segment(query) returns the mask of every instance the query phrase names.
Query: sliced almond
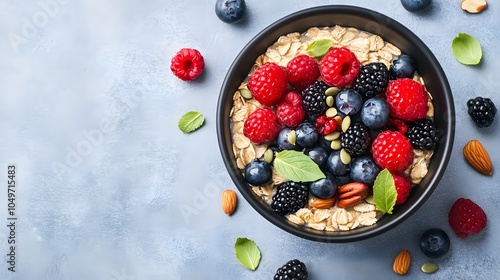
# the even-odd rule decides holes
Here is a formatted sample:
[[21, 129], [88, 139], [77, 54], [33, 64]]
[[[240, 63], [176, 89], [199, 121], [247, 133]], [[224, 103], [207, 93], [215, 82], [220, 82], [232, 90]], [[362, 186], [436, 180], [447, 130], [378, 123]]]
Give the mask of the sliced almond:
[[463, 10], [469, 13], [478, 13], [480, 12], [488, 6], [487, 1], [485, 0], [462, 0], [461, 5], [462, 10]]

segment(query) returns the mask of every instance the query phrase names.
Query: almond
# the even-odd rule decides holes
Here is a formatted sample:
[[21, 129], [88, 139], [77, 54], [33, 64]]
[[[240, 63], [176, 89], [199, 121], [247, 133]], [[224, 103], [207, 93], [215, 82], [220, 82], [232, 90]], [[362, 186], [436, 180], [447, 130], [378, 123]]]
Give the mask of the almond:
[[316, 199], [311, 203], [311, 207], [313, 207], [319, 209], [328, 209], [332, 207], [334, 205], [335, 201], [335, 197], [331, 197], [333, 198], [323, 199]]
[[462, 10], [463, 10], [469, 13], [478, 13], [480, 12], [488, 6], [486, 0], [462, 0], [461, 5]]
[[488, 153], [481, 143], [477, 140], [472, 140], [467, 143], [463, 149], [463, 153], [465, 158], [470, 165], [479, 172], [485, 175], [492, 175], [493, 169], [492, 163]]
[[393, 264], [393, 269], [395, 273], [402, 275], [406, 274], [410, 266], [411, 262], [411, 258], [409, 252], [405, 249], [399, 253], [396, 257]]
[[232, 190], [225, 190], [222, 194], [222, 209], [226, 214], [230, 216], [235, 210], [237, 205], [237, 197], [236, 193]]

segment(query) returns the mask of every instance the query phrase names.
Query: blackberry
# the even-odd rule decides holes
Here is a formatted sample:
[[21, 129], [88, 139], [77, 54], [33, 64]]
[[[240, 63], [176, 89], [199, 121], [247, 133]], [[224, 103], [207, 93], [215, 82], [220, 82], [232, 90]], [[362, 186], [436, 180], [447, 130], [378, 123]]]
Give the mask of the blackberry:
[[365, 154], [369, 150], [372, 140], [370, 130], [363, 124], [359, 122], [351, 125], [346, 132], [342, 134], [341, 139], [341, 145], [350, 155], [354, 157], [359, 156]]
[[436, 147], [439, 140], [439, 130], [435, 126], [431, 119], [421, 119], [407, 124], [408, 129], [405, 135], [409, 140], [414, 148], [424, 150], [434, 150]]
[[308, 274], [306, 265], [302, 262], [296, 259], [289, 261], [277, 270], [275, 275], [273, 279], [276, 280], [288, 279], [291, 280], [307, 280], [308, 278]]
[[479, 127], [489, 127], [492, 123], [496, 114], [497, 110], [492, 100], [488, 98], [477, 97], [467, 101], [468, 113], [473, 120], [477, 125]]
[[307, 186], [303, 184], [290, 181], [288, 181], [278, 186], [277, 193], [273, 196], [273, 200], [271, 204], [273, 211], [281, 215], [285, 215], [289, 213], [293, 213], [301, 208], [305, 207], [308, 197], [309, 192]]
[[304, 110], [309, 114], [316, 114], [320, 115], [325, 113], [327, 108], [325, 91], [328, 89], [328, 85], [322, 81], [317, 81], [302, 91], [302, 103]]
[[373, 97], [385, 91], [387, 87], [389, 79], [389, 72], [386, 65], [382, 63], [371, 63], [366, 65], [361, 68], [357, 77], [354, 84], [354, 90], [360, 93], [365, 100]]

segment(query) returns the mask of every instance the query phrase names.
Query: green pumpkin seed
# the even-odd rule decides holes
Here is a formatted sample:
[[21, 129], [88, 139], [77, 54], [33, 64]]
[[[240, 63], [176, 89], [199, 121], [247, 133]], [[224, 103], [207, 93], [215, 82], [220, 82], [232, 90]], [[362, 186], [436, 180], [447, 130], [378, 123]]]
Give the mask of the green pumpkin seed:
[[336, 87], [332, 87], [328, 88], [325, 92], [325, 94], [328, 96], [333, 96], [337, 95], [340, 91], [340, 89]]
[[274, 157], [274, 153], [272, 149], [267, 149], [264, 154], [264, 160], [265, 162], [270, 163], [273, 161]]
[[328, 109], [327, 109], [326, 113], [325, 113], [327, 117], [333, 118], [333, 117], [337, 115], [337, 109], [333, 107]]
[[290, 144], [295, 145], [296, 143], [296, 132], [297, 131], [294, 130], [290, 131], [290, 132], [287, 137]]
[[346, 132], [350, 126], [351, 124], [351, 120], [350, 116], [347, 116], [343, 119], [341, 127], [343, 132]]
[[375, 205], [375, 203], [372, 195], [368, 196], [365, 198], [365, 200], [366, 202], [370, 204]]
[[340, 158], [342, 162], [343, 163], [347, 165], [348, 164], [351, 162], [351, 157], [344, 148], [340, 152]]
[[325, 136], [325, 139], [329, 141], [331, 141], [336, 140], [340, 138], [340, 133], [339, 131], [335, 131]]
[[331, 96], [327, 96], [326, 99], [326, 103], [328, 107], [332, 107], [334, 103], [334, 98]]
[[338, 140], [333, 140], [331, 143], [331, 147], [333, 150], [337, 150], [341, 149], [341, 141], [337, 139]]
[[251, 91], [245, 88], [243, 88], [239, 90], [240, 92], [240, 94], [243, 98], [248, 99], [252, 99], [253, 97], [253, 95]]
[[438, 265], [433, 263], [425, 263], [421, 268], [421, 269], [424, 273], [428, 273], [429, 274], [433, 273], [439, 269]]

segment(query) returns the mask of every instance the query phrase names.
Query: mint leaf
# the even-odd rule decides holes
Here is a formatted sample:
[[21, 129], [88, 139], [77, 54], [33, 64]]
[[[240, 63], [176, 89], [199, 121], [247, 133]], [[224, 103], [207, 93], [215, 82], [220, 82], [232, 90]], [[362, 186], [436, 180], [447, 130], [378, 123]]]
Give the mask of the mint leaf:
[[284, 177], [295, 182], [310, 182], [325, 178], [325, 176], [316, 163], [308, 156], [300, 152], [296, 151], [289, 150], [285, 150], [278, 153], [274, 161], [274, 166], [279, 174]]
[[180, 119], [178, 123], [178, 126], [181, 131], [185, 133], [189, 133], [194, 131], [201, 127], [203, 125], [204, 121], [204, 117], [201, 113], [194, 111], [190, 111], [183, 115]]
[[237, 260], [246, 268], [253, 270], [257, 269], [260, 262], [261, 257], [261, 253], [255, 242], [247, 238], [237, 238], [234, 247]]
[[373, 190], [373, 199], [377, 208], [381, 211], [385, 213], [392, 214], [392, 211], [396, 202], [397, 197], [397, 193], [395, 184], [394, 179], [391, 173], [387, 169], [383, 169], [378, 175], [374, 183]]
[[333, 41], [329, 39], [320, 39], [313, 42], [307, 46], [306, 50], [309, 54], [310, 55], [314, 57], [319, 57], [325, 55], [333, 44]]
[[453, 39], [452, 43], [452, 47], [453, 53], [457, 60], [461, 63], [467, 65], [477, 65], [480, 61], [482, 57], [482, 52], [481, 47], [478, 41], [473, 37], [465, 33], [459, 33], [458, 36]]

